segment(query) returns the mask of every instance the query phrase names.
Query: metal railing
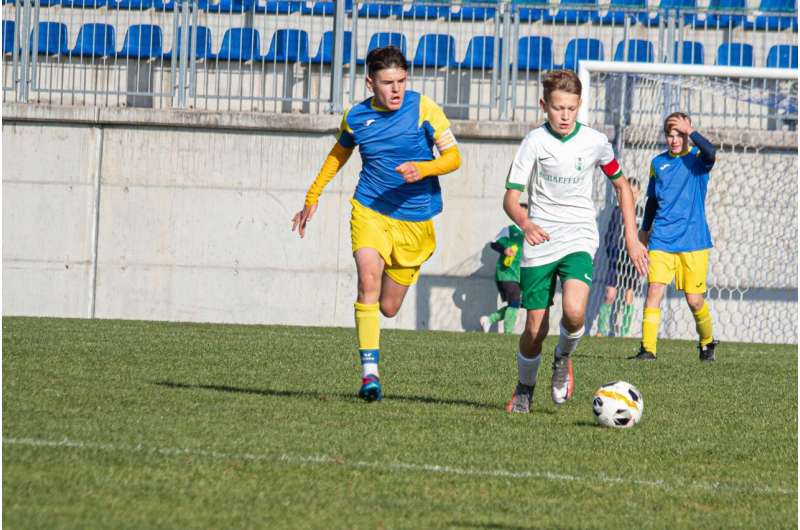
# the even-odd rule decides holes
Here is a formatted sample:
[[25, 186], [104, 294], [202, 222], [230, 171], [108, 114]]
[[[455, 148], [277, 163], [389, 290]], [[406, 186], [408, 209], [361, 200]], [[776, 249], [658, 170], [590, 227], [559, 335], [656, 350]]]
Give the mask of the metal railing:
[[356, 0], [304, 2], [293, 0], [126, 0], [30, 0], [3, 4], [3, 100], [55, 104], [313, 113], [336, 112], [367, 97], [364, 58], [372, 47], [394, 43], [404, 49], [410, 61], [410, 88], [426, 93], [444, 107], [448, 115], [457, 119], [535, 121], [541, 118], [539, 104], [542, 72], [558, 67], [577, 69], [580, 59], [795, 67], [797, 60], [797, 12], [745, 9], [726, 11], [568, 4], [478, 3], [372, 3]]

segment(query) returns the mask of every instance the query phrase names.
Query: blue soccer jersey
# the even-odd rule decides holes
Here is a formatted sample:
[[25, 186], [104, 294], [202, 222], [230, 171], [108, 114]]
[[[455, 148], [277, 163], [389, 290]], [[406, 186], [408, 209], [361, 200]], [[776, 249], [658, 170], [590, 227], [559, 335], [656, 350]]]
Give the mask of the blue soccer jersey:
[[676, 156], [667, 151], [656, 156], [651, 163], [647, 196], [656, 199], [658, 203], [649, 240], [649, 249], [676, 253], [706, 249], [713, 246], [705, 214], [705, 201], [711, 166], [701, 159], [701, 152], [696, 146], [686, 152]]
[[387, 216], [404, 221], [426, 221], [442, 211], [441, 190], [438, 177], [432, 176], [413, 183], [406, 183], [401, 174], [394, 169], [404, 162], [429, 161], [434, 159], [433, 146], [441, 134], [449, 129], [450, 124], [441, 108], [428, 98], [412, 91], [406, 91], [401, 109], [391, 111], [374, 107], [370, 98], [354, 106], [344, 115], [337, 139], [342, 146], [350, 149], [358, 145], [362, 161], [362, 167], [354, 196], [356, 200], [365, 206]]

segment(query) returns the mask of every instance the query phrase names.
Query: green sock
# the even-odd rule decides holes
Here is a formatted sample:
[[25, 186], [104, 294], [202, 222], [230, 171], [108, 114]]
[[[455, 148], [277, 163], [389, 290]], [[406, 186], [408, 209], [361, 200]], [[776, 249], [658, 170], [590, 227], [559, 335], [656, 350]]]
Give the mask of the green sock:
[[507, 306], [504, 306], [489, 315], [489, 321], [493, 324], [504, 319], [507, 308]]
[[507, 306], [506, 308], [504, 320], [504, 334], [513, 334], [516, 323], [517, 316], [519, 308]]
[[611, 310], [611, 304], [603, 303], [600, 307], [599, 311], [598, 322], [598, 333], [607, 336], [609, 333], [609, 325]]
[[630, 330], [632, 319], [634, 312], [634, 306], [631, 304], [625, 304], [623, 311], [623, 319], [621, 329], [621, 336], [627, 336]]

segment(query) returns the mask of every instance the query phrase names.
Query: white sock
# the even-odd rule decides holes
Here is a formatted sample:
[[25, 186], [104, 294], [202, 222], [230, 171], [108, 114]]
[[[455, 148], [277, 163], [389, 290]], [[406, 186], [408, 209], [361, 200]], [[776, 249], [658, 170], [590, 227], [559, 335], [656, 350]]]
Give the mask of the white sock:
[[517, 356], [517, 361], [519, 377], [519, 381], [523, 384], [529, 386], [534, 386], [536, 382], [541, 358], [541, 354], [540, 354], [533, 358], [527, 358], [523, 356], [521, 352], [518, 351]]
[[379, 378], [378, 364], [368, 363], [362, 365], [362, 378], [370, 375], [374, 375]]
[[568, 356], [576, 350], [580, 338], [584, 335], [584, 328], [582, 327], [577, 331], [571, 334], [570, 332], [566, 330], [562, 322], [560, 325], [560, 333], [558, 342], [555, 353], [559, 357]]

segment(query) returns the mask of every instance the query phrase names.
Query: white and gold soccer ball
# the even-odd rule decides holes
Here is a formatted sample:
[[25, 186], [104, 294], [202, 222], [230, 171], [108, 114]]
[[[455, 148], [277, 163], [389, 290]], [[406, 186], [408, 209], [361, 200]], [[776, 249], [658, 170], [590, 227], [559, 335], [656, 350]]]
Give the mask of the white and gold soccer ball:
[[616, 428], [629, 428], [641, 421], [644, 405], [643, 397], [637, 388], [625, 381], [616, 381], [601, 386], [593, 395], [593, 412], [596, 420], [601, 426]]

